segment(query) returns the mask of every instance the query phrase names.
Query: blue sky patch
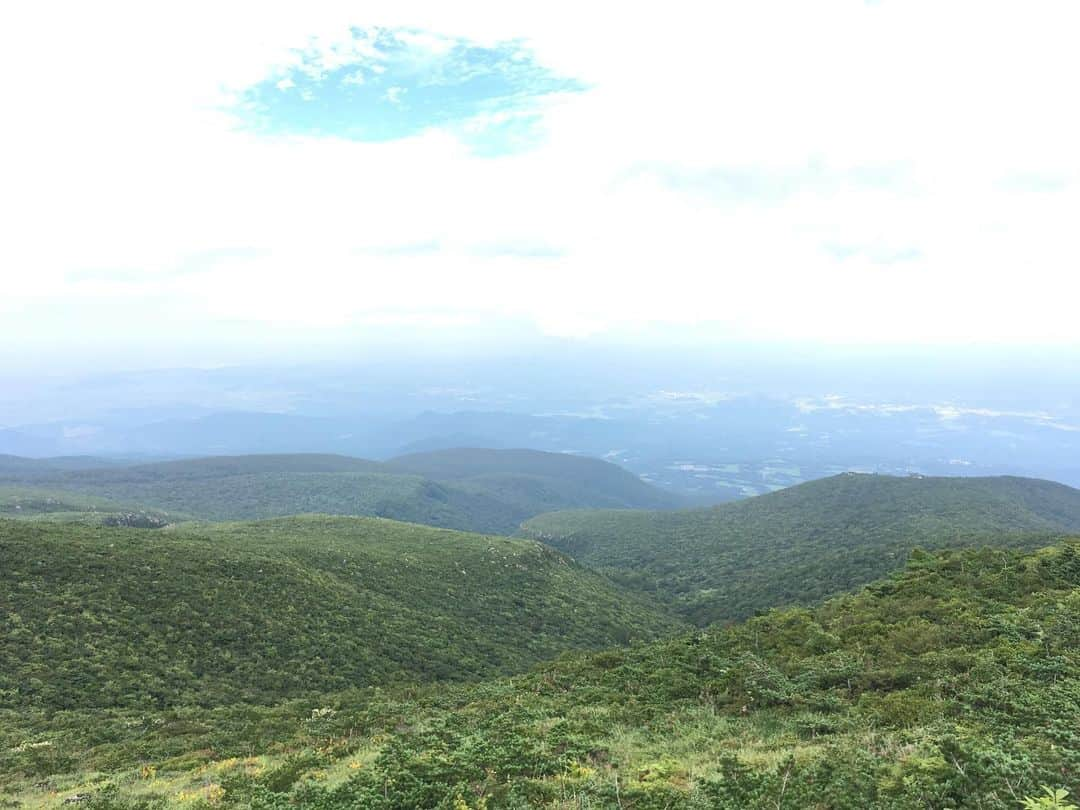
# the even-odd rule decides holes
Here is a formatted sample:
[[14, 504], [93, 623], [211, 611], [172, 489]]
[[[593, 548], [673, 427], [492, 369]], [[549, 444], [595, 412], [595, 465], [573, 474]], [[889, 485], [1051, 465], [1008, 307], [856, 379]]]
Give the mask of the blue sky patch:
[[298, 61], [245, 91], [237, 109], [246, 125], [259, 132], [276, 135], [326, 135], [376, 143], [415, 135], [430, 128], [452, 128], [480, 154], [498, 154], [527, 148], [538, 139], [543, 100], [551, 94], [584, 90], [578, 81], [558, 76], [536, 62], [531, 53], [516, 41], [489, 47], [414, 30], [355, 29], [350, 49], [321, 52], [313, 49], [298, 54]]

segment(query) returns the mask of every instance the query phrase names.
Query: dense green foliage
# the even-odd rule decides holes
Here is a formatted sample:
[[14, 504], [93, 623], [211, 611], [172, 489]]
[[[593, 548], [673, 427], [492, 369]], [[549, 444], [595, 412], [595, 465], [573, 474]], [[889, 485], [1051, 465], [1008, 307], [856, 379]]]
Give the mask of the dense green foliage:
[[88, 456], [62, 456], [39, 459], [4, 454], [0, 454], [0, 476], [9, 475], [23, 476], [39, 474], [44, 475], [65, 470], [76, 470], [112, 467], [122, 462]]
[[34, 487], [0, 485], [0, 518], [14, 518], [26, 520], [44, 520], [60, 522], [82, 522], [101, 525], [148, 525], [161, 526], [183, 519], [185, 516], [134, 506], [127, 506], [106, 499], [68, 491], [42, 489]]
[[59, 513], [109, 512], [121, 509], [120, 505], [107, 499], [83, 495], [78, 493], [19, 486], [0, 486], [0, 517], [26, 517]]
[[881, 577], [902, 565], [913, 546], [932, 548], [958, 547], [986, 542], [1032, 548], [1064, 533], [1080, 531], [1080, 490], [1051, 482], [1019, 478], [931, 478], [844, 474], [714, 508], [671, 512], [611, 511], [567, 512], [542, 515], [523, 524], [525, 533], [557, 548], [626, 585], [653, 592], [693, 622], [702, 623], [748, 617], [756, 611], [784, 604], [809, 604]]
[[393, 690], [357, 690], [269, 707], [85, 713], [9, 712], [0, 719], [0, 766], [8, 793], [20, 801], [60, 801], [80, 793], [92, 794], [88, 806], [103, 808], [168, 806], [186, 799], [224, 807], [279, 808], [472, 808], [581, 807], [650, 810], [664, 808], [894, 810], [1020, 809], [1025, 798], [1078, 786], [1080, 766], [1080, 552], [1068, 544], [1033, 554], [997, 549], [913, 553], [905, 572], [816, 608], [776, 610], [738, 625], [628, 649], [565, 657], [528, 674], [476, 684]]
[[389, 464], [333, 455], [300, 454], [217, 457], [102, 469], [43, 472], [36, 466], [32, 476], [0, 471], [0, 479], [102, 498], [207, 520], [247, 520], [306, 513], [376, 516], [468, 531], [514, 534], [524, 519], [550, 510], [585, 507], [630, 507], [651, 508], [673, 505], [673, 498], [611, 463], [561, 454], [526, 451], [462, 451], [407, 457]]
[[505, 450], [474, 448], [460, 448], [399, 456], [389, 462], [392, 467], [439, 481], [471, 483], [479, 489], [496, 493], [498, 497], [530, 510], [543, 503], [580, 504], [589, 500], [593, 508], [615, 508], [666, 509], [679, 505], [679, 497], [648, 484], [621, 467], [598, 459], [567, 454], [520, 449]]
[[306, 513], [376, 516], [449, 528], [492, 531], [513, 528], [524, 517], [492, 497], [442, 485], [416, 476], [365, 472], [264, 472], [218, 476], [139, 479], [140, 471], [133, 470], [123, 482], [79, 482], [79, 488], [172, 511], [186, 512], [207, 520], [247, 520]]
[[154, 530], [0, 520], [0, 706], [48, 708], [214, 706], [238, 701], [262, 703], [360, 685], [465, 678], [518, 670], [568, 649], [600, 647], [656, 637], [680, 626], [660, 610], [536, 542], [472, 535], [376, 519], [313, 516], [244, 524], [184, 525]]

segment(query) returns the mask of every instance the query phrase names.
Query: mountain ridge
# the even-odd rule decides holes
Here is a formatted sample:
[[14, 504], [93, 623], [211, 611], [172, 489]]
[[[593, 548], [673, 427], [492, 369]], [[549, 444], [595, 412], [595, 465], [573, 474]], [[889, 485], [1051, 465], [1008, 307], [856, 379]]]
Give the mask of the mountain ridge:
[[56, 489], [208, 520], [247, 520], [306, 513], [320, 513], [375, 516], [481, 533], [515, 534], [524, 519], [554, 509], [587, 506], [656, 507], [677, 505], [678, 498], [654, 487], [609, 462], [553, 453], [472, 449], [440, 452], [433, 457], [443, 464], [458, 457], [452, 473], [432, 467], [432, 457], [424, 454], [383, 462], [332, 454], [269, 454], [217, 456], [95, 469], [42, 472], [35, 466], [34, 475], [0, 474], [0, 482], [28, 484], [44, 489]]
[[703, 509], [656, 512], [629, 510], [591, 510], [549, 513], [525, 521], [522, 534], [544, 541], [624, 584], [654, 593], [696, 624], [743, 618], [758, 610], [785, 604], [808, 604], [871, 581], [901, 566], [913, 547], [943, 548], [991, 542], [1028, 548], [1080, 529], [1080, 491], [1059, 483], [1024, 478], [900, 477], [845, 473], [767, 494]]

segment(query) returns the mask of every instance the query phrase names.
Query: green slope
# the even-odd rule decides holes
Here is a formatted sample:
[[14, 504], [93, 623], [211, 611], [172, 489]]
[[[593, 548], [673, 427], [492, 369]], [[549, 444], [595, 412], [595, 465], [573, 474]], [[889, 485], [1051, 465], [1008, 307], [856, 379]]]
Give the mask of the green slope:
[[126, 525], [160, 527], [187, 517], [179, 514], [170, 514], [157, 510], [122, 504], [107, 499], [66, 491], [24, 486], [11, 486], [0, 484], [0, 518], [62, 522], [81, 522], [96, 525]]
[[[619, 506], [654, 507], [671, 505], [670, 497], [616, 466], [601, 461], [551, 453], [511, 451], [492, 464], [486, 451], [461, 451], [466, 457], [489, 461], [471, 466], [473, 473], [460, 478], [431, 469], [429, 464], [383, 463], [341, 456], [305, 454], [216, 457], [107, 469], [35, 474], [34, 485], [119, 501], [210, 520], [246, 520], [313, 512], [335, 514], [378, 516], [454, 529], [513, 535], [523, 520], [552, 509]], [[20, 480], [9, 471], [7, 480]]]
[[107, 468], [121, 465], [123, 461], [86, 456], [64, 456], [39, 459], [4, 454], [0, 454], [0, 476], [13, 475], [19, 476], [26, 475], [45, 474], [68, 470], [79, 470], [97, 468]]
[[26, 517], [48, 515], [60, 513], [73, 514], [116, 511], [122, 508], [119, 504], [106, 499], [69, 492], [32, 487], [0, 485], [0, 517]]
[[329, 454], [259, 454], [239, 456], [216, 456], [160, 462], [104, 471], [83, 471], [83, 476], [96, 481], [118, 481], [162, 479], [172, 481], [186, 479], [197, 480], [218, 478], [233, 475], [245, 475], [263, 473], [294, 473], [382, 472], [386, 468], [379, 462], [339, 455]]
[[757, 610], [784, 604], [807, 604], [870, 581], [900, 567], [913, 547], [939, 548], [972, 544], [992, 535], [996, 542], [1030, 547], [1053, 536], [1080, 530], [1080, 491], [1052, 482], [1018, 478], [931, 478], [844, 474], [714, 508], [671, 512], [610, 511], [568, 512], [543, 515], [525, 522], [524, 533], [566, 552], [583, 564], [602, 571], [625, 584], [653, 592], [697, 624], [747, 617]]
[[221, 705], [236, 701], [263, 702], [357, 685], [464, 678], [520, 669], [566, 649], [596, 647], [655, 637], [680, 625], [638, 596], [620, 593], [612, 584], [534, 541], [485, 537], [375, 519], [310, 516], [251, 523], [172, 527], [156, 531], [0, 520], [0, 706], [61, 709], [112, 706]]
[[233, 707], [215, 712], [9, 715], [14, 725], [0, 732], [0, 767], [16, 800], [39, 801], [44, 789], [55, 804], [85, 791], [104, 807], [166, 807], [187, 799], [238, 807], [403, 810], [410, 808], [613, 808], [655, 810], [836, 808], [840, 810], [1015, 810], [1045, 786], [1076, 787], [1080, 774], [1080, 556], [1074, 547], [1062, 546], [1032, 555], [995, 549], [915, 555], [904, 573], [816, 608], [776, 610], [740, 625], [624, 650], [566, 657], [526, 675], [475, 684], [404, 690], [357, 690], [269, 708]]
[[678, 497], [646, 483], [625, 469], [598, 459], [563, 453], [553, 453], [522, 449], [458, 448], [400, 456], [387, 463], [392, 467], [440, 481], [472, 482], [478, 487], [495, 492], [501, 497], [523, 505], [544, 502], [565, 504], [564, 509], [582, 505], [588, 500], [597, 508], [673, 508], [681, 503]]
[[63, 482], [77, 490], [143, 504], [155, 508], [186, 513], [211, 521], [248, 520], [307, 513], [375, 516], [462, 530], [511, 531], [528, 515], [518, 513], [494, 497], [453, 488], [415, 476], [369, 472], [324, 472], [290, 471], [243, 473], [216, 475], [144, 477], [140, 469], [124, 479], [112, 475], [107, 482], [86, 476], [78, 482]]

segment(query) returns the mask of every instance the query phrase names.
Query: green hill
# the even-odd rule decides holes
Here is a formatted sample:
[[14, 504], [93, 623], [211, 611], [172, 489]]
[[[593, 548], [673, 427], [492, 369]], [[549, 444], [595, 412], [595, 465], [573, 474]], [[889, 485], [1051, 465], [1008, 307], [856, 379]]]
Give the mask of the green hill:
[[11, 475], [29, 475], [53, 473], [66, 470], [78, 470], [98, 468], [107, 468], [117, 466], [124, 462], [87, 456], [65, 456], [40, 459], [0, 454], [0, 476]]
[[29, 487], [17, 487], [0, 485], [0, 517], [27, 517], [62, 514], [67, 515], [116, 511], [122, 508], [119, 504], [106, 499], [70, 492]]
[[72, 476], [73, 481], [83, 477], [98, 481], [128, 481], [133, 479], [150, 480], [157, 478], [172, 481], [184, 479], [198, 480], [236, 475], [245, 475], [267, 473], [329, 473], [352, 472], [383, 472], [386, 466], [379, 462], [339, 455], [312, 454], [261, 454], [238, 456], [215, 456], [159, 462], [106, 471], [84, 472], [83, 476]]
[[942, 548], [969, 545], [993, 536], [993, 542], [1030, 547], [1064, 533], [1080, 531], [1080, 491], [1057, 483], [1021, 478], [934, 478], [844, 474], [760, 496], [707, 509], [666, 512], [616, 511], [563, 512], [539, 516], [524, 523], [524, 533], [566, 552], [585, 565], [606, 573], [624, 584], [654, 593], [696, 624], [743, 618], [759, 610], [783, 604], [808, 604], [873, 580], [901, 567], [912, 547]]
[[1019, 810], [1023, 798], [1057, 787], [1076, 787], [1080, 774], [1080, 556], [1073, 545], [1031, 554], [995, 549], [916, 553], [903, 573], [815, 608], [776, 610], [738, 625], [628, 649], [565, 657], [526, 675], [473, 684], [389, 690], [356, 690], [268, 707], [231, 706], [213, 712], [193, 707], [182, 712], [6, 713], [0, 727], [0, 768], [14, 801], [53, 805], [84, 794], [92, 807], [166, 807], [186, 801], [230, 807], [401, 810], [408, 808], [613, 808], [655, 810], [836, 808], [840, 810]]
[[500, 496], [523, 505], [543, 501], [570, 504], [592, 501], [594, 508], [672, 508], [680, 504], [679, 497], [648, 484], [621, 467], [598, 459], [563, 453], [553, 453], [522, 449], [458, 448], [399, 456], [388, 462], [391, 467], [439, 481], [471, 482], [481, 489], [495, 492]]
[[171, 527], [156, 531], [0, 520], [0, 706], [56, 709], [262, 703], [359, 685], [469, 678], [521, 669], [570, 648], [593, 648], [654, 637], [680, 625], [640, 597], [621, 593], [609, 582], [534, 541], [487, 537], [374, 519], [310, 516], [261, 522]]
[[102, 498], [68, 491], [46, 489], [24, 486], [9, 486], [0, 484], [0, 518], [62, 522], [79, 522], [97, 525], [126, 525], [140, 527], [159, 528], [176, 521], [187, 519], [186, 516], [122, 504]]
[[9, 481], [92, 496], [208, 520], [247, 520], [306, 513], [378, 516], [448, 528], [489, 533], [514, 534], [524, 519], [555, 509], [614, 506], [652, 508], [673, 504], [671, 496], [638, 480], [635, 476], [610, 463], [560, 454], [519, 451], [450, 451], [383, 463], [341, 456], [308, 454], [214, 457], [132, 466], [42, 474], [36, 466], [34, 477], [21, 479], [11, 471], [5, 476]]
[[374, 516], [455, 529], [511, 533], [526, 516], [492, 496], [443, 485], [417, 476], [344, 470], [336, 472], [293, 470], [212, 474], [174, 474], [174, 470], [132, 468], [128, 475], [82, 476], [50, 484], [160, 509], [186, 513], [205, 520], [218, 521], [259, 519], [307, 513]]

